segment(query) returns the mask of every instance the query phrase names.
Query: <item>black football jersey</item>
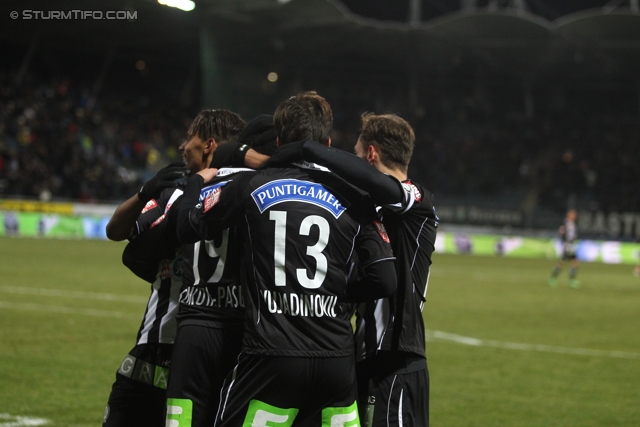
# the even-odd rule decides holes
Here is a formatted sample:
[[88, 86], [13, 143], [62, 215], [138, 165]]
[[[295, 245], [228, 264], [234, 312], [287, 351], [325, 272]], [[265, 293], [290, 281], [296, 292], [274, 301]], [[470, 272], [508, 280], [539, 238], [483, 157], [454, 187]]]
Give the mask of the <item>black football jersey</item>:
[[388, 233], [396, 260], [396, 269], [398, 280], [396, 292], [391, 297], [360, 305], [358, 309], [356, 325], [357, 355], [358, 360], [375, 355], [377, 351], [401, 351], [425, 358], [425, 333], [422, 312], [425, 303], [432, 255], [434, 249], [438, 219], [436, 215], [432, 195], [421, 186], [407, 179], [402, 184], [404, 195], [404, 201], [394, 205], [384, 205], [380, 211], [381, 219]]
[[[239, 279], [240, 275], [243, 241], [237, 227], [232, 226], [224, 229], [217, 229], [199, 241], [182, 245], [183, 267], [183, 285], [180, 295], [180, 306], [178, 319], [181, 324], [217, 325], [221, 322], [242, 322], [244, 318], [244, 300]], [[227, 183], [237, 172], [249, 172], [249, 169], [224, 168], [220, 170], [216, 178], [200, 190], [200, 202]]]
[[181, 189], [168, 189], [163, 191], [159, 197], [150, 200], [143, 209], [135, 225], [134, 234], [125, 249], [123, 255], [123, 261], [135, 274], [151, 283], [151, 292], [140, 328], [138, 332], [137, 344], [158, 343], [173, 343], [177, 329], [176, 316], [178, 309], [178, 298], [182, 282], [182, 265], [177, 238], [165, 238], [169, 233], [167, 229], [168, 225], [167, 216], [172, 206], [182, 193]]
[[[349, 189], [340, 188], [340, 181], [327, 172], [314, 170], [313, 164], [294, 168], [272, 168], [254, 172], [235, 175], [205, 196], [188, 215], [188, 221], [179, 222], [179, 232], [194, 228], [202, 236], [208, 238], [218, 230], [234, 225], [242, 230], [245, 249], [244, 281], [247, 307], [243, 348], [244, 353], [280, 356], [315, 357], [339, 357], [353, 354], [354, 348], [350, 306], [342, 301], [346, 293], [347, 269], [351, 258], [355, 252], [363, 265], [394, 258], [389, 244], [385, 242], [371, 220], [367, 222], [361, 219], [355, 205], [351, 206], [345, 197]], [[191, 191], [189, 183], [185, 192]]]

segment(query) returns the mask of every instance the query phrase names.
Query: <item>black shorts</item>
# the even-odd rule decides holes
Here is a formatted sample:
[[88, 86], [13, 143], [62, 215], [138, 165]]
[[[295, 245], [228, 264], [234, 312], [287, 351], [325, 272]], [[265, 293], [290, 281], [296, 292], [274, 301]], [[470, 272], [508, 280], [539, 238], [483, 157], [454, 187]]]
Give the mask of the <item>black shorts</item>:
[[123, 427], [156, 426], [160, 427], [165, 426], [166, 388], [172, 348], [172, 344], [145, 344], [137, 346], [126, 356], [116, 374], [116, 380], [113, 384], [104, 416], [103, 427]]
[[357, 368], [360, 418], [363, 427], [429, 427], [429, 375], [425, 359], [408, 364], [405, 369], [385, 370], [372, 370], [365, 364], [358, 364]]
[[357, 421], [358, 415], [356, 399], [357, 395], [355, 380], [355, 362], [353, 356], [329, 358], [277, 357], [252, 355], [241, 353], [239, 357], [239, 363], [225, 382], [222, 399], [216, 421], [216, 427], [235, 427], [243, 425], [266, 425], [315, 427], [337, 425], [336, 420], [340, 420], [348, 425], [361, 425], [348, 423]]
[[180, 325], [176, 336], [169, 385], [167, 389], [167, 423], [171, 420], [177, 420], [180, 427], [203, 426], [213, 426], [220, 399], [220, 391], [227, 375], [233, 368], [237, 362], [237, 357], [241, 347], [243, 328], [243, 323], [235, 324], [231, 323], [218, 328], [199, 325]]
[[576, 259], [576, 247], [574, 243], [563, 243], [562, 256], [562, 260], [566, 260], [564, 261]]
[[165, 390], [160, 388], [131, 379], [117, 373], [108, 402], [105, 412], [103, 422], [103, 427], [129, 427], [152, 426], [163, 427], [165, 424]]

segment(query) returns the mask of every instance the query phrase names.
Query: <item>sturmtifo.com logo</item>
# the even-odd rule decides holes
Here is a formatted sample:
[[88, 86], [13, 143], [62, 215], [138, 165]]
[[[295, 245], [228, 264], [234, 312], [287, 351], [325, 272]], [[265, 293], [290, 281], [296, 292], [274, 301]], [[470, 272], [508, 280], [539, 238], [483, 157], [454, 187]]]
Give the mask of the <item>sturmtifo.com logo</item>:
[[11, 19], [36, 20], [130, 20], [137, 20], [137, 11], [123, 10], [112, 10], [108, 11], [90, 10], [69, 10], [65, 11], [59, 10], [51, 10], [47, 11], [39, 10], [22, 10], [21, 12], [15, 11], [10, 12]]

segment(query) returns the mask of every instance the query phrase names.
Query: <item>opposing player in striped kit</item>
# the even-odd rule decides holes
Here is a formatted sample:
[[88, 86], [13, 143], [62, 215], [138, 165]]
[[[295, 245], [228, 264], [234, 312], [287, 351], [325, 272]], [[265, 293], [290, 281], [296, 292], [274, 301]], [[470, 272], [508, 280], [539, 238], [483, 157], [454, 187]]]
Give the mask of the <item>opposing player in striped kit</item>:
[[559, 228], [558, 232], [562, 243], [562, 253], [560, 258], [554, 268], [549, 279], [549, 283], [551, 287], [557, 287], [557, 278], [564, 266], [565, 262], [570, 262], [569, 280], [568, 285], [575, 289], [579, 288], [579, 283], [576, 277], [578, 269], [578, 261], [576, 253], [576, 245], [575, 241], [577, 237], [577, 229], [576, 224], [577, 212], [573, 208], [567, 211], [566, 217], [563, 223]]

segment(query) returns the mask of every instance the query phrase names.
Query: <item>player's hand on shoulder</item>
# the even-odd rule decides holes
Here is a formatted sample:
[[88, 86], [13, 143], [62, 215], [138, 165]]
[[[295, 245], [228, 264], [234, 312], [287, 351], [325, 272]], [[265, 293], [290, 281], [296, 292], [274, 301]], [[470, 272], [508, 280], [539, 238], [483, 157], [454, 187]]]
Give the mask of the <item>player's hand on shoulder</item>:
[[269, 160], [265, 163], [263, 167], [270, 167], [285, 164], [299, 162], [304, 160], [303, 149], [306, 142], [305, 140], [302, 141], [294, 142], [282, 145], [272, 154]]
[[167, 188], [175, 188], [184, 185], [184, 178], [189, 172], [185, 166], [184, 162], [174, 162], [159, 170], [155, 176], [144, 184], [138, 193], [139, 200], [146, 202], [153, 198], [158, 197], [163, 190]]
[[210, 181], [216, 177], [218, 173], [218, 169], [216, 168], [207, 168], [198, 172], [197, 174], [203, 177], [204, 183], [206, 183]]

